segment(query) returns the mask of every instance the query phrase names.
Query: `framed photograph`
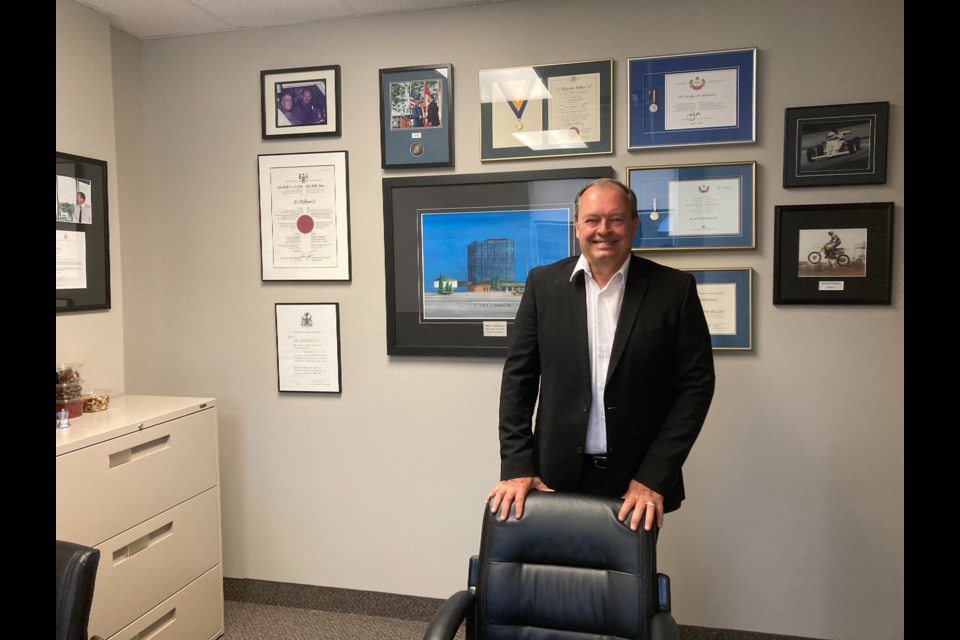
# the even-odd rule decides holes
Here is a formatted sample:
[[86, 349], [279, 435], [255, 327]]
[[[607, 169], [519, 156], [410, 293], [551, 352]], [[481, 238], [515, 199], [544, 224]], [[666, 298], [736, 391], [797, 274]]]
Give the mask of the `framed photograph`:
[[891, 293], [894, 202], [775, 206], [774, 304], [891, 304]]
[[339, 303], [275, 303], [275, 309], [279, 392], [322, 393], [341, 393], [342, 387], [339, 311]]
[[613, 112], [612, 93], [613, 59], [480, 70], [481, 161], [523, 159], [613, 153], [612, 133]]
[[380, 78], [381, 168], [453, 166], [453, 70], [450, 64], [380, 69]]
[[887, 179], [887, 139], [889, 108], [888, 101], [824, 106], [789, 108], [785, 110], [784, 168], [783, 187], [827, 186], [867, 184], [885, 184]]
[[55, 194], [56, 218], [56, 313], [111, 309], [109, 250], [107, 169], [106, 161], [64, 153], [56, 152], [56, 174]]
[[284, 137], [341, 136], [340, 93], [340, 65], [268, 70], [261, 71], [262, 138], [267, 139]]
[[740, 163], [672, 165], [645, 167], [627, 167], [628, 183], [637, 196], [639, 223], [632, 247], [637, 250], [743, 249], [755, 247], [756, 193], [756, 161]]
[[756, 142], [756, 47], [736, 50], [635, 58], [628, 59], [628, 149]]
[[395, 178], [383, 179], [384, 223], [388, 356], [506, 356], [510, 333], [529, 269], [580, 253], [573, 226], [574, 200], [579, 190], [594, 179], [614, 175], [611, 167]]
[[347, 151], [258, 155], [262, 280], [330, 280], [349, 281], [351, 262], [350, 247]]
[[708, 325], [714, 350], [752, 350], [752, 268], [705, 268], [703, 269], [684, 269], [693, 275], [696, 281], [698, 293]]

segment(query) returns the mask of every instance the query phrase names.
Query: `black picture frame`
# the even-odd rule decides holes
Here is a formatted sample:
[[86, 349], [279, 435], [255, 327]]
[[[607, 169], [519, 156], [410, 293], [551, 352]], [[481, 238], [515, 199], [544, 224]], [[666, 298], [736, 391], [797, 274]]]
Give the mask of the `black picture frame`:
[[454, 114], [453, 68], [451, 63], [379, 69], [381, 141], [381, 167], [385, 169], [411, 167], [419, 168], [453, 166], [454, 162], [453, 144]]
[[834, 105], [786, 108], [785, 113], [783, 184], [785, 188], [798, 187], [885, 184], [887, 180], [887, 161], [889, 102], [871, 102]]
[[[894, 202], [889, 202], [795, 205], [780, 205], [775, 207], [774, 281], [773, 304], [868, 304], [883, 305], [891, 303]], [[842, 243], [833, 249], [825, 245], [835, 235]]]
[[[260, 72], [262, 139], [272, 139], [298, 137], [341, 136], [341, 73], [339, 65], [264, 70]], [[298, 111], [293, 114], [284, 115], [281, 111], [282, 102], [286, 93], [291, 94], [292, 104]], [[311, 93], [309, 104], [303, 99], [308, 89]], [[309, 109], [297, 103], [302, 101], [309, 105]]]
[[573, 203], [578, 190], [596, 178], [613, 178], [612, 166], [551, 170], [392, 178], [383, 178], [387, 335], [387, 354], [393, 356], [505, 357], [512, 326], [528, 268], [580, 253], [573, 229]]
[[111, 309], [109, 242], [108, 169], [107, 161], [56, 151], [56, 195], [57, 269], [56, 313], [62, 313]]

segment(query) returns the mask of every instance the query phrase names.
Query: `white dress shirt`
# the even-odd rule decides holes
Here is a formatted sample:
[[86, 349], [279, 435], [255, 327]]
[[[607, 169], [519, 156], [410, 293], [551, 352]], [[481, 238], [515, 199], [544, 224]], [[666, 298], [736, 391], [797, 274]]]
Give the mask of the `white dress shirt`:
[[605, 383], [625, 288], [625, 283], [630, 261], [630, 255], [602, 289], [593, 278], [589, 265], [582, 253], [571, 275], [571, 281], [580, 270], [584, 270], [589, 353], [592, 387], [592, 401], [589, 415], [585, 449], [585, 453], [597, 455], [605, 454], [607, 450], [604, 399]]

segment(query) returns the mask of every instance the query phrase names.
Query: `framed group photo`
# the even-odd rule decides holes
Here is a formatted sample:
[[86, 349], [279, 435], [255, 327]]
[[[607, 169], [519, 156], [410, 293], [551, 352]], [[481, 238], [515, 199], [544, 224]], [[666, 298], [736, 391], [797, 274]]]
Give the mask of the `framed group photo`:
[[110, 283], [107, 166], [107, 161], [64, 153], [56, 152], [55, 206], [56, 210], [56, 313], [99, 310], [111, 309], [111, 292]]
[[262, 139], [270, 139], [287, 137], [336, 136], [341, 135], [340, 90], [340, 65], [268, 70], [261, 71], [261, 105]]
[[381, 168], [452, 166], [454, 162], [453, 149], [453, 70], [450, 64], [433, 65], [380, 69]]
[[523, 159], [613, 153], [612, 59], [480, 70], [480, 111], [481, 161]]
[[611, 166], [576, 169], [392, 178], [383, 179], [385, 261], [388, 356], [458, 356], [505, 357], [511, 331], [529, 270], [579, 253], [573, 223], [575, 195], [593, 179], [614, 176]]
[[757, 48], [634, 58], [628, 60], [628, 149], [756, 142], [756, 74]]
[[684, 269], [694, 275], [698, 293], [710, 333], [714, 350], [752, 350], [752, 268], [716, 268]]
[[774, 304], [891, 304], [891, 293], [894, 202], [819, 204], [809, 205], [781, 205], [775, 207], [774, 282]]
[[783, 187], [885, 184], [887, 179], [887, 140], [889, 113], [889, 102], [874, 102], [810, 107], [787, 108], [785, 112], [784, 166]]
[[292, 154], [266, 154], [258, 156], [262, 280], [320, 280], [349, 281], [351, 261], [350, 247], [347, 151]]
[[756, 161], [739, 163], [669, 165], [627, 168], [627, 183], [637, 196], [639, 224], [633, 243], [634, 250], [742, 249], [755, 247], [756, 189]]

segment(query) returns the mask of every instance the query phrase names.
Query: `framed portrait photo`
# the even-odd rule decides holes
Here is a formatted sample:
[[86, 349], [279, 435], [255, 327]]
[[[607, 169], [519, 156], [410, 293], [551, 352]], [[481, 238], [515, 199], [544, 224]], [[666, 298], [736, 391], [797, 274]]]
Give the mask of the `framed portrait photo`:
[[634, 58], [628, 60], [628, 149], [756, 142], [756, 76], [757, 48]]
[[268, 70], [261, 71], [262, 121], [262, 139], [268, 139], [285, 137], [336, 136], [341, 135], [340, 92], [340, 65]]
[[887, 139], [889, 112], [889, 102], [873, 102], [824, 106], [789, 108], [785, 110], [785, 126], [783, 187], [883, 184], [887, 182]]
[[351, 266], [347, 161], [347, 151], [292, 154], [266, 154], [258, 156], [262, 280], [327, 280], [350, 281]]
[[380, 69], [381, 168], [453, 166], [453, 70], [450, 64], [433, 65]]
[[56, 175], [55, 194], [56, 216], [56, 313], [84, 311], [111, 309], [111, 287], [110, 283], [107, 166], [106, 161], [64, 153], [56, 152]]
[[613, 59], [597, 60], [481, 70], [479, 75], [481, 154], [481, 161], [526, 159], [612, 153], [613, 91], [612, 75]]
[[891, 293], [894, 202], [860, 203], [775, 206], [774, 287], [774, 304], [891, 304]]
[[643, 167], [628, 167], [628, 184], [637, 196], [639, 224], [633, 243], [634, 250], [742, 249], [755, 247], [756, 189], [756, 161], [740, 163], [670, 165]]
[[752, 350], [752, 268], [703, 268], [701, 269], [684, 269], [694, 275], [698, 293], [708, 325], [714, 350]]
[[596, 178], [612, 177], [612, 167], [394, 178], [383, 178], [384, 222], [388, 355], [404, 356], [505, 357], [528, 270], [580, 253], [573, 225], [574, 198], [581, 188]]

